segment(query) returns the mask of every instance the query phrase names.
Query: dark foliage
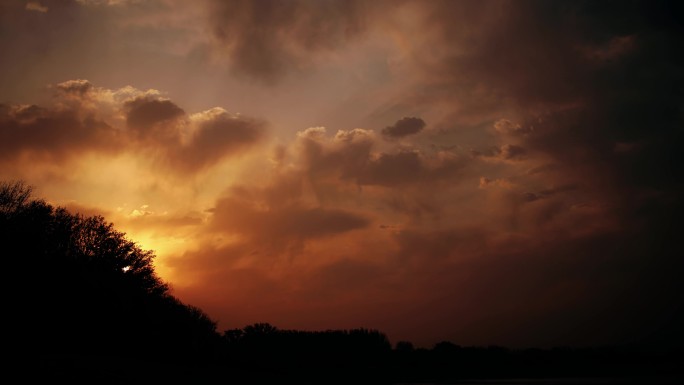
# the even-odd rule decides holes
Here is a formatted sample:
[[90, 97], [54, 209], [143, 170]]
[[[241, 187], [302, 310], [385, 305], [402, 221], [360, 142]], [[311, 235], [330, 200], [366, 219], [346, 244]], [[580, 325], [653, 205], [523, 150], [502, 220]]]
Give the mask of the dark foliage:
[[464, 347], [445, 341], [437, 344], [431, 349], [394, 349], [390, 372], [397, 382], [456, 382], [468, 379], [530, 379], [531, 383], [535, 379], [592, 379], [601, 383], [671, 383], [681, 380], [684, 357], [681, 350], [649, 350], [642, 346], [600, 347], [575, 348], [563, 347], [548, 349], [510, 349], [498, 346], [472, 346]]
[[85, 217], [31, 197], [31, 188], [20, 182], [0, 184], [0, 239], [2, 250], [9, 300], [5, 314], [11, 328], [11, 336], [17, 350], [29, 355], [49, 354], [104, 355], [166, 360], [204, 358], [219, 341], [215, 323], [198, 308], [183, 304], [169, 293], [169, 288], [155, 273], [153, 265], [154, 252], [143, 250], [99, 216]]
[[245, 381], [249, 380], [287, 378], [301, 382], [329, 383], [334, 382], [358, 383], [370, 380], [374, 383], [379, 383], [389, 378], [387, 372], [391, 351], [390, 342], [384, 334], [375, 330], [364, 329], [313, 331], [281, 330], [267, 323], [258, 323], [244, 328], [225, 331], [223, 336], [224, 342], [224, 364], [231, 369], [235, 376]]

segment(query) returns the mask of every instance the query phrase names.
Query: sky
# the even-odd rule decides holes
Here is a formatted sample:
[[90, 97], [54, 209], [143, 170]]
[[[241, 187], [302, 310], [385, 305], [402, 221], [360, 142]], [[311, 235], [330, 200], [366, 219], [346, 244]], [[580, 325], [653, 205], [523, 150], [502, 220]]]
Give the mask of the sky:
[[462, 345], [498, 345], [514, 347], [580, 346], [635, 343], [682, 343], [684, 268], [681, 252], [684, 118], [684, 10], [681, 2], [648, 1], [348, 0], [227, 1], [211, 0], [2, 0], [0, 8], [0, 181], [22, 180], [35, 188], [35, 196], [83, 215], [101, 215], [145, 250], [155, 250], [155, 269], [179, 300], [203, 309], [222, 331], [264, 321], [282, 329], [315, 330], [369, 328], [384, 331], [393, 343], [404, 340], [427, 348], [444, 339]]

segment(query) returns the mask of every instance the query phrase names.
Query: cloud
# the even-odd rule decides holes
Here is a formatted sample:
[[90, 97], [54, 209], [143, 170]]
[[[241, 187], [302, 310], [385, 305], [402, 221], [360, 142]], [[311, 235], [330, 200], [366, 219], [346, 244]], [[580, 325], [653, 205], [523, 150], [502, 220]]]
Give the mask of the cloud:
[[362, 184], [372, 185], [376, 184], [390, 186], [400, 185], [404, 183], [414, 183], [418, 182], [427, 174], [427, 170], [424, 166], [422, 161], [418, 153], [413, 151], [401, 151], [393, 154], [383, 153], [380, 154], [369, 162], [366, 168], [359, 177], [359, 182]]
[[347, 211], [338, 209], [318, 207], [304, 207], [295, 205], [282, 207], [273, 207], [262, 209], [248, 206], [254, 203], [228, 199], [223, 199], [218, 202], [213, 212], [212, 226], [221, 230], [258, 238], [258, 243], [268, 243], [282, 240], [289, 242], [329, 236], [366, 227], [370, 221], [363, 216]]
[[269, 84], [277, 82], [289, 73], [305, 69], [319, 55], [337, 50], [363, 35], [371, 21], [370, 15], [376, 7], [366, 2], [354, 1], [321, 1], [300, 0], [291, 2], [267, 1], [254, 2], [248, 1], [213, 1], [214, 29], [218, 49], [224, 52], [229, 58], [232, 70], [249, 78]]
[[519, 161], [527, 158], [527, 151], [521, 146], [510, 144], [506, 144], [500, 147], [494, 146], [485, 151], [476, 151], [478, 150], [471, 151], [471, 154], [476, 157], [480, 157], [486, 160], [505, 161]]
[[397, 138], [404, 137], [410, 135], [416, 134], [422, 130], [426, 126], [425, 122], [421, 119], [416, 117], [404, 117], [396, 122], [394, 125], [383, 128], [381, 132], [385, 137], [390, 138]]
[[[676, 31], [681, 10], [671, 3], [634, 2], [622, 7], [614, 7], [611, 2], [595, 6], [589, 2], [576, 2], [566, 8], [548, 5], [536, 1], [510, 2], [502, 1], [479, 5], [474, 2], [445, 2], [419, 5], [433, 29], [418, 37], [425, 47], [441, 46], [442, 50], [420, 51], [431, 60], [422, 60], [426, 84], [440, 83], [440, 88], [450, 90], [441, 96], [455, 104], [464, 103], [463, 98], [480, 94], [499, 97], [498, 111], [509, 110], [511, 118], [502, 119], [494, 109], [489, 112], [496, 134], [506, 136], [511, 144], [556, 162], [574, 166], [578, 174], [612, 179], [611, 183], [632, 189], [651, 188], [662, 179], [654, 176], [668, 169], [666, 158], [678, 158], [678, 153], [668, 143], [677, 143], [681, 138], [680, 132], [670, 128], [682, 119], [677, 107], [683, 98], [679, 93], [660, 90], [673, 90], [672, 79], [680, 79], [676, 63], [681, 59], [668, 53], [680, 50], [684, 41]], [[643, 146], [639, 152], [623, 158], [613, 151], [617, 143], [625, 142]], [[443, 15], [456, 15], [464, 21], [458, 24]], [[478, 38], [469, 40], [470, 27]], [[642, 161], [650, 167], [631, 167]], [[654, 76], [644, 76], [644, 67]]]
[[332, 139], [326, 138], [324, 127], [308, 128], [299, 133], [302, 165], [310, 175], [322, 178], [338, 177], [344, 180], [353, 182], [360, 186], [385, 186], [390, 187], [432, 182], [453, 177], [464, 165], [464, 160], [457, 156], [446, 156], [442, 153], [429, 156], [416, 149], [396, 147], [385, 150], [380, 149], [378, 140], [372, 131], [360, 129], [338, 131]]
[[48, 12], [49, 8], [48, 7], [43, 5], [38, 2], [33, 2], [31, 1], [26, 3], [26, 5], [25, 9], [29, 11], [36, 11], [34, 12], [44, 13]]
[[82, 97], [95, 88], [90, 81], [83, 79], [75, 79], [73, 80], [68, 80], [57, 84], [55, 87], [57, 90], [66, 94], [75, 94], [78, 96]]
[[494, 127], [497, 132], [504, 134], [521, 135], [529, 134], [535, 129], [531, 126], [524, 127], [517, 123], [514, 123], [509, 120], [505, 119], [500, 119], [495, 122]]
[[137, 3], [141, 0], [76, 0], [76, 2], [81, 4], [85, 6], [100, 6], [104, 5], [109, 6], [117, 6], [124, 5], [130, 3]]
[[15, 161], [26, 154], [38, 155], [38, 159], [64, 161], [76, 158], [85, 153], [111, 155], [129, 153], [147, 157], [151, 162], [181, 174], [201, 171], [257, 143], [263, 136], [266, 125], [264, 121], [231, 113], [219, 107], [190, 115], [156, 90], [142, 91], [129, 86], [114, 90], [97, 87], [87, 80], [78, 79], [63, 82], [51, 87], [56, 91], [51, 105], [44, 107], [33, 105], [3, 105], [0, 109], [0, 136], [2, 140], [3, 154], [1, 158], [6, 161]]
[[185, 112], [171, 101], [167, 100], [152, 99], [145, 97], [141, 97], [125, 102], [124, 107], [127, 111], [126, 120], [128, 127], [138, 130], [148, 129], [158, 124], [184, 116]]
[[494, 186], [506, 188], [510, 188], [513, 187], [511, 183], [503, 179], [492, 179], [485, 177], [481, 177], [480, 176], [478, 188], [483, 189], [488, 188]]
[[4, 105], [0, 110], [0, 138], [1, 160], [10, 161], [31, 154], [35, 155], [37, 159], [62, 160], [73, 157], [75, 152], [99, 152], [110, 153], [117, 150], [122, 142], [116, 130], [103, 121], [91, 118], [81, 119], [75, 111], [67, 110], [46, 109], [35, 105]]
[[263, 120], [232, 114], [221, 108], [214, 108], [189, 116], [192, 128], [184, 145], [180, 149], [180, 160], [191, 170], [197, 170], [213, 164], [229, 155], [235, 155], [259, 142], [265, 134], [266, 124]]

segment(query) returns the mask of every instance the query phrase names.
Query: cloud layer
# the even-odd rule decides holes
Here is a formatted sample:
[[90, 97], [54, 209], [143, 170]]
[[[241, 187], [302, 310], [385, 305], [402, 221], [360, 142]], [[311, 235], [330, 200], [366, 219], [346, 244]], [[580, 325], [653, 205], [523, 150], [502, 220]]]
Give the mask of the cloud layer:
[[219, 107], [190, 115], [155, 90], [143, 91], [130, 87], [113, 90], [97, 87], [86, 80], [80, 79], [63, 82], [54, 86], [55, 94], [51, 105], [44, 107], [33, 105], [2, 105], [0, 111], [0, 137], [2, 141], [4, 161], [10, 163], [18, 161], [27, 156], [61, 162], [79, 157], [85, 153], [129, 153], [142, 154], [151, 161], [175, 173], [198, 172], [242, 151], [258, 142], [264, 135], [266, 122], [230, 113]]
[[328, 1], [324, 2], [305, 0], [287, 2], [271, 1], [252, 2], [239, 0], [230, 2], [214, 1], [214, 32], [220, 50], [226, 52], [233, 70], [254, 79], [267, 83], [277, 82], [290, 71], [306, 70], [315, 59], [316, 55], [337, 50], [353, 40], [361, 37], [367, 28], [367, 24], [372, 23], [372, 16], [375, 6], [366, 2], [358, 1]]
[[[425, 346], [446, 339], [461, 343], [537, 346], [606, 344], [635, 342], [682, 343], [682, 265], [677, 240], [681, 230], [683, 88], [682, 6], [675, 2], [419, 1], [298, 1], [290, 2], [206, 1], [195, 7], [167, 0], [147, 2], [20, 2], [0, 5], [14, 41], [0, 36], [0, 49], [15, 53], [0, 65], [11, 100], [22, 100], [30, 86], [13, 81], [77, 71], [99, 77], [100, 81], [52, 79], [52, 97], [41, 102], [0, 104], [0, 162], [3, 176], [25, 176], [52, 198], [84, 212], [103, 212], [159, 252], [158, 266], [182, 299], [203, 308], [225, 329], [269, 321], [279, 327], [313, 329], [371, 327], [386, 331], [393, 340], [406, 339]], [[181, 89], [172, 99], [154, 89], [103, 86], [136, 73], [138, 84], [160, 81], [155, 87]], [[262, 111], [244, 115], [221, 108], [196, 107], [212, 97], [227, 101], [232, 111]], [[79, 28], [107, 41], [115, 55], [105, 56]], [[109, 58], [99, 65], [76, 67], [88, 53]], [[107, 34], [89, 18], [118, 27]], [[52, 25], [55, 36], [25, 26]], [[35, 61], [33, 47], [54, 47]], [[128, 61], [127, 52], [140, 66], [119, 66]], [[270, 114], [292, 119], [273, 120]]]

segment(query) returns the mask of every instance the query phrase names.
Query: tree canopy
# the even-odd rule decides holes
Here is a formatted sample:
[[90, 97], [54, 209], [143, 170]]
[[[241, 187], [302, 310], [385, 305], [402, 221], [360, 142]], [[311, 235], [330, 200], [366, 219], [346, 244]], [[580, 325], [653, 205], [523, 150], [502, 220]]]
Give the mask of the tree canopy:
[[12, 324], [16, 329], [19, 346], [28, 350], [77, 353], [93, 351], [129, 355], [154, 353], [182, 357], [210, 351], [207, 347], [217, 340], [216, 323], [198, 308], [183, 303], [171, 295], [169, 286], [156, 275], [153, 264], [155, 253], [142, 249], [101, 216], [86, 216], [54, 206], [32, 196], [32, 188], [21, 182], [1, 182], [0, 187], [0, 237], [9, 285]]

